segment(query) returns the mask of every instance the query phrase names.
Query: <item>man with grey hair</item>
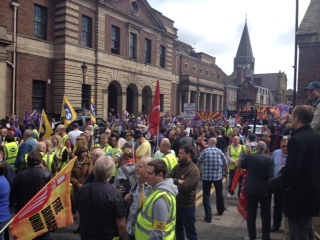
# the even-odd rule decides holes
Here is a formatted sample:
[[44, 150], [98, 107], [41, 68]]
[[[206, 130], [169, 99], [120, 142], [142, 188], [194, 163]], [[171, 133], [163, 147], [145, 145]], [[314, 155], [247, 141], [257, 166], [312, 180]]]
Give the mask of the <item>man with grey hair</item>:
[[28, 129], [26, 129], [24, 133], [24, 137], [23, 142], [18, 151], [17, 157], [14, 165], [15, 169], [19, 170], [21, 167], [21, 166], [25, 161], [25, 155], [31, 152], [32, 151], [36, 150], [36, 141], [32, 138], [33, 134], [32, 130]]
[[262, 224], [262, 239], [270, 239], [271, 211], [271, 193], [268, 187], [268, 181], [273, 177], [274, 173], [274, 163], [272, 158], [264, 154], [266, 148], [266, 143], [260, 140], [257, 145], [257, 153], [252, 155], [245, 155], [241, 156], [240, 163], [240, 167], [244, 169], [248, 169], [248, 176], [246, 185], [244, 190], [247, 194], [248, 198], [248, 209], [247, 228], [250, 239], [256, 239], [257, 236], [256, 231], [256, 219], [258, 204], [260, 203], [261, 216]]
[[131, 202], [129, 214], [127, 220], [127, 230], [128, 236], [129, 234], [128, 240], [135, 240], [135, 227], [137, 219], [138, 214], [147, 198], [151, 195], [152, 191], [152, 186], [147, 184], [146, 181], [146, 173], [147, 165], [152, 159], [151, 157], [147, 156], [141, 158], [139, 163], [138, 164], [137, 173], [136, 171], [137, 179], [136, 184], [132, 187], [129, 193], [124, 198], [126, 202]]
[[95, 181], [87, 184], [83, 185], [78, 194], [77, 199], [77, 208], [79, 212], [80, 219], [80, 232], [81, 240], [98, 239], [111, 239], [118, 237], [122, 240], [126, 240], [126, 219], [125, 221], [126, 213], [124, 203], [120, 192], [112, 186], [109, 182], [112, 176], [115, 165], [113, 159], [109, 156], [101, 156], [95, 163], [93, 171], [95, 176]]
[[38, 142], [36, 145], [36, 150], [40, 152], [42, 156], [42, 159], [45, 164], [45, 166], [54, 176], [58, 169], [57, 165], [58, 167], [57, 159], [56, 159], [54, 154], [49, 152], [48, 151], [47, 146], [45, 142]]

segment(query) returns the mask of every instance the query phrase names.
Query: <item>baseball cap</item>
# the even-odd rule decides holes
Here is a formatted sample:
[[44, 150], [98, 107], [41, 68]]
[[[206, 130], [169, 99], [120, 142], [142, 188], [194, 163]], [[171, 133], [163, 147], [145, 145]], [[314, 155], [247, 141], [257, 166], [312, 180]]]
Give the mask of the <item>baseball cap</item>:
[[94, 126], [94, 130], [100, 130], [99, 126], [96, 126], [95, 128]]
[[319, 82], [313, 81], [315, 82], [311, 82], [308, 86], [309, 87], [307, 87], [303, 90], [309, 90], [320, 89], [320, 82]]
[[61, 129], [66, 129], [66, 127], [65, 126], [61, 124], [62, 125], [58, 125], [56, 129], [56, 131], [57, 131]]
[[240, 128], [241, 128], [241, 125], [239, 124], [235, 125]]

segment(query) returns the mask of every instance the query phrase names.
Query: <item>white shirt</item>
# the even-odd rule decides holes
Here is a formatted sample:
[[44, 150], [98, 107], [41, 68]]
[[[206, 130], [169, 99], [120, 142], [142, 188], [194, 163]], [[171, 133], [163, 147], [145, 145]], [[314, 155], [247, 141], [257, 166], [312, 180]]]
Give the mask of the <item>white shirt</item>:
[[70, 131], [68, 134], [69, 137], [73, 145], [75, 145], [76, 139], [81, 133], [83, 133], [82, 131], [78, 130], [72, 130], [74, 131]]

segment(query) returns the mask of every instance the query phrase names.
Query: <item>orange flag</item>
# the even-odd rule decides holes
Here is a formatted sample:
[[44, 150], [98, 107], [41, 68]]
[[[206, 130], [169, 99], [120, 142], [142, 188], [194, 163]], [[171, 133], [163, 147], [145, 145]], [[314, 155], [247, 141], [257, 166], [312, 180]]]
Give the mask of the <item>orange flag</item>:
[[73, 218], [70, 197], [70, 177], [73, 166], [77, 158], [76, 157], [45, 186], [14, 216], [12, 224], [10, 228], [12, 236], [17, 240], [24, 240], [33, 239], [47, 232], [73, 224]]

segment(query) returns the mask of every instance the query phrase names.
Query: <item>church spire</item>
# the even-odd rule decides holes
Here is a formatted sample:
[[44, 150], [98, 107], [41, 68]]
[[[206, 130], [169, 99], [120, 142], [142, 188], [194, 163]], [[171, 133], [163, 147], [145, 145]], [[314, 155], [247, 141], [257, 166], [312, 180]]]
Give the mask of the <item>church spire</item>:
[[247, 14], [245, 20], [245, 25], [243, 31], [238, 49], [235, 59], [235, 62], [245, 63], [250, 62], [254, 63], [254, 59], [251, 44], [248, 30], [247, 23]]

